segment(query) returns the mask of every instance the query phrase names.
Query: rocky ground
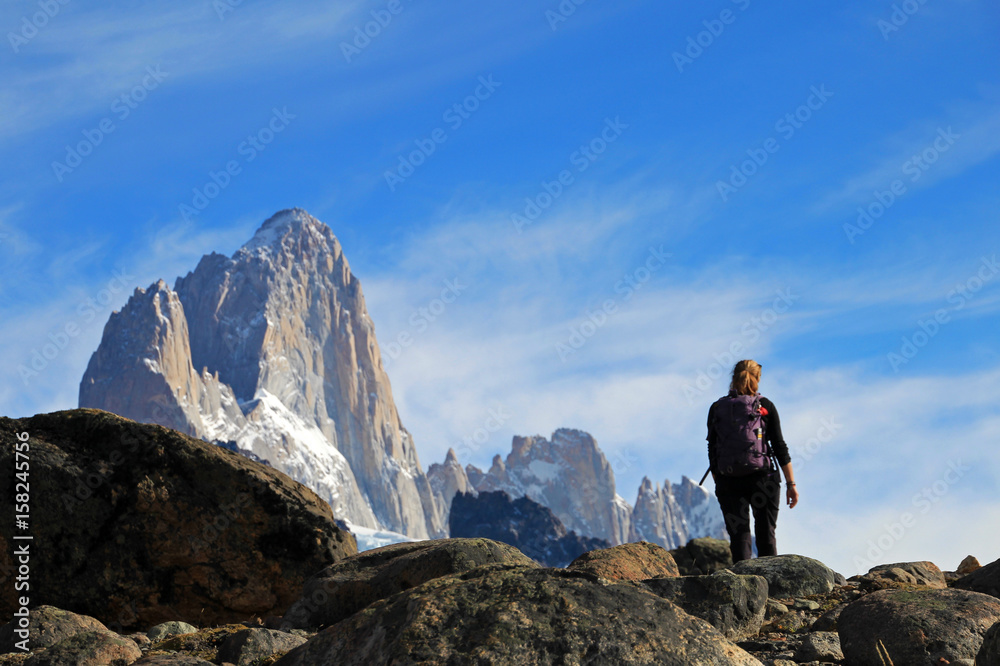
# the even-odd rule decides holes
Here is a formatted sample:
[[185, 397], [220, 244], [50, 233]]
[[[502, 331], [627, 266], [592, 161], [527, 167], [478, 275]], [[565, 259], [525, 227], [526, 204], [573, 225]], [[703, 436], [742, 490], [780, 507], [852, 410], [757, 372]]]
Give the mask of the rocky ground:
[[[8, 533], [0, 543], [1, 612], [13, 621], [0, 628], [0, 666], [258, 665], [309, 666], [316, 664], [634, 664], [699, 665], [1000, 666], [1000, 559], [984, 566], [969, 557], [952, 573], [927, 562], [887, 563], [847, 580], [816, 560], [795, 554], [731, 563], [727, 542], [698, 538], [671, 552], [643, 541], [585, 553], [565, 567], [543, 567], [510, 545], [487, 539], [447, 539], [397, 544], [357, 554], [350, 536], [338, 529], [325, 502], [283, 474], [221, 449], [155, 426], [143, 426], [99, 412], [83, 410], [16, 421], [0, 418], [0, 468], [9, 469], [15, 431], [32, 431], [33, 477], [54, 496], [33, 506], [32, 517], [38, 524], [26, 647], [9, 574], [14, 561]], [[9, 491], [10, 478], [1, 478], [0, 494]], [[60, 496], [58, 488], [75, 489], [69, 499]]]
[[[680, 575], [671, 552], [644, 542], [588, 553], [566, 568], [542, 568], [510, 546], [484, 539], [451, 539], [391, 545], [354, 556], [324, 568], [307, 581], [300, 597], [284, 615], [197, 628], [179, 619], [133, 632], [113, 633], [98, 619], [46, 605], [31, 609], [31, 651], [0, 654], [0, 665], [166, 665], [304, 666], [316, 664], [631, 664], [813, 666], [843, 664], [863, 666], [1000, 665], [1000, 598], [976, 590], [998, 584], [1000, 560], [964, 575], [943, 572], [929, 562], [896, 563], [845, 581], [816, 560], [794, 555], [762, 558], [704, 574]], [[0, 645], [7, 652], [18, 638], [15, 622], [0, 628]], [[721, 554], [723, 542], [696, 539], [686, 548]]]

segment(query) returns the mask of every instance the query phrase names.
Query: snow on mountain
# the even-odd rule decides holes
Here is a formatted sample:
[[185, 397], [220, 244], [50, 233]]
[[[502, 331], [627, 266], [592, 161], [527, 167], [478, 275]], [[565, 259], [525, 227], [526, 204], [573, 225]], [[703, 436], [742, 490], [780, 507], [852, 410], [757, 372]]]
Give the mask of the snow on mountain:
[[551, 509], [567, 529], [582, 535], [603, 539], [614, 545], [624, 543], [629, 535], [629, 506], [616, 494], [613, 470], [592, 436], [579, 430], [559, 429], [553, 433], [550, 440], [540, 436], [514, 437], [511, 452], [506, 459], [496, 456], [489, 471], [484, 474], [474, 467], [467, 476], [470, 480], [476, 478], [475, 490], [479, 492], [504, 491], [513, 498], [527, 497]]
[[646, 478], [642, 480], [632, 514], [630, 540], [655, 543], [671, 549], [685, 545], [691, 539], [701, 537], [728, 538], [726, 532], [721, 510], [715, 497], [684, 475], [680, 484], [675, 484], [665, 481], [662, 487]]
[[416, 539], [445, 534], [447, 511], [439, 505], [422, 469], [412, 439], [400, 422], [360, 286], [331, 230], [303, 210], [283, 210], [264, 222], [253, 237], [230, 257], [215, 253], [204, 256], [192, 273], [177, 279], [172, 290], [161, 279], [147, 290], [137, 289], [126, 305], [109, 317], [100, 346], [92, 357], [80, 386], [80, 406], [102, 408], [139, 421], [157, 423], [211, 441], [234, 441], [310, 487], [331, 504], [337, 517], [372, 530], [390, 530]]
[[614, 545], [643, 540], [670, 548], [676, 548], [697, 537], [727, 538], [721, 510], [715, 497], [684, 476], [680, 484], [664, 483], [662, 488], [645, 477], [641, 483], [634, 508], [616, 491], [613, 470], [592, 436], [579, 430], [559, 429], [548, 440], [541, 436], [514, 437], [511, 451], [505, 459], [498, 455], [493, 458], [491, 467], [486, 473], [469, 464], [463, 471], [451, 451], [445, 465], [436, 465], [428, 474], [443, 501], [452, 501], [459, 478], [471, 490], [481, 493], [503, 491], [513, 498], [527, 497], [550, 509], [567, 528], [581, 535], [603, 539]]
[[376, 548], [397, 543], [401, 543], [416, 542], [421, 540], [387, 530], [381, 530], [355, 525], [345, 521], [348, 529], [355, 537], [359, 553]]

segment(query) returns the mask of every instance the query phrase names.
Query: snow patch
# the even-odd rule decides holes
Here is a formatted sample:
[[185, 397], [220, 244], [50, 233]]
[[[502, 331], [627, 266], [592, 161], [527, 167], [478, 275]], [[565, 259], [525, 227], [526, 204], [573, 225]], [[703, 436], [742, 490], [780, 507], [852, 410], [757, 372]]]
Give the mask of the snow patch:
[[558, 476], [561, 466], [555, 463], [538, 460], [534, 460], [529, 463], [528, 468], [537, 480], [542, 483], [546, 483], [554, 481]]
[[347, 522], [348, 529], [355, 537], [359, 552], [361, 552], [388, 545], [398, 543], [406, 543], [422, 541], [399, 533], [386, 530], [376, 529], [360, 526]]

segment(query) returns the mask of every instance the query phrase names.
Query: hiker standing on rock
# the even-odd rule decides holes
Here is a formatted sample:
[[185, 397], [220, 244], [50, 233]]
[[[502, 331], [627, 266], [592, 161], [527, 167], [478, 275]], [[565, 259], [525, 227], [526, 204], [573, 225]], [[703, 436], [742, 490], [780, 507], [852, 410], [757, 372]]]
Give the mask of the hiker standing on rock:
[[780, 504], [781, 484], [780, 469], [787, 483], [786, 499], [789, 507], [794, 509], [799, 499], [787, 446], [782, 436], [777, 410], [772, 402], [757, 392], [762, 367], [754, 360], [741, 360], [734, 367], [729, 394], [713, 403], [708, 414], [708, 454], [717, 497], [723, 512], [734, 562], [752, 558], [752, 549], [749, 513], [752, 509], [758, 556], [777, 555], [775, 529]]

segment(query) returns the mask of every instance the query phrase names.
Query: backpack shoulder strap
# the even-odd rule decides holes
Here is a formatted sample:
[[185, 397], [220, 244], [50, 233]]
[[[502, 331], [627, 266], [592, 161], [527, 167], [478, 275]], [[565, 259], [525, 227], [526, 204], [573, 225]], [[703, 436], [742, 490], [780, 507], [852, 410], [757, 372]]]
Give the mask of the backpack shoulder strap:
[[[762, 417], [761, 420], [761, 425], [764, 430], [764, 439], [767, 450], [767, 454], [772, 464], [773, 471], [776, 471], [780, 469], [776, 456], [770, 444], [767, 434], [766, 418]], [[767, 399], [758, 393], [756, 403], [759, 407], [763, 407], [762, 400]], [[770, 415], [770, 409], [766, 415]]]

